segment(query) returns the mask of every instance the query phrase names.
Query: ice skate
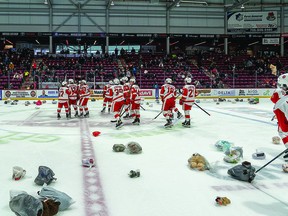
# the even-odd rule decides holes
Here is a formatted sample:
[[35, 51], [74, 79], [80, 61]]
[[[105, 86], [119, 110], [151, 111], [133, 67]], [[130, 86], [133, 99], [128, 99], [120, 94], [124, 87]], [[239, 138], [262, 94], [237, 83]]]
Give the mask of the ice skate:
[[82, 111], [79, 116], [81, 118], [85, 117], [84, 116]]
[[129, 113], [125, 113], [127, 114], [122, 118], [126, 120], [129, 119]]
[[117, 122], [117, 119], [113, 119], [109, 122], [113, 123]]
[[183, 116], [179, 110], [177, 113], [177, 118], [180, 119], [183, 117]]
[[116, 129], [118, 129], [122, 127], [123, 125], [123, 121], [122, 123], [121, 119], [119, 119], [116, 124]]
[[89, 111], [87, 111], [84, 115], [84, 117], [88, 118], [89, 116]]
[[58, 121], [61, 117], [59, 113], [58, 112], [57, 116]]
[[182, 124], [183, 127], [190, 128], [190, 120], [185, 120]]
[[286, 153], [285, 153], [283, 157], [286, 163], [287, 161], [288, 163], [288, 152]]
[[66, 113], [66, 118], [69, 119], [69, 113]]
[[135, 118], [133, 122], [131, 123], [134, 125], [140, 125], [140, 119], [139, 118]]
[[167, 123], [163, 126], [166, 128], [171, 128], [173, 126], [172, 121], [171, 119], [167, 119]]
[[109, 114], [111, 109], [109, 108], [108, 108], [108, 112]]
[[79, 117], [78, 112], [77, 110], [74, 116], [75, 117]]
[[107, 107], [103, 107], [103, 110], [102, 108], [101, 113], [104, 113], [106, 108]]

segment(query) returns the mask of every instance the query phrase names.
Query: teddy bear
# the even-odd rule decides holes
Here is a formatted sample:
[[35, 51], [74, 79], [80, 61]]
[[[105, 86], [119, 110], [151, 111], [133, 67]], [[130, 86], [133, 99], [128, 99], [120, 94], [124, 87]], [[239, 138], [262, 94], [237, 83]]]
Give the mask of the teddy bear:
[[42, 200], [43, 209], [38, 212], [37, 216], [53, 216], [57, 214], [59, 209], [60, 202], [57, 202], [51, 199], [47, 199], [43, 201]]
[[217, 197], [215, 200], [218, 205], [222, 205], [225, 206], [231, 203], [230, 199], [226, 197]]
[[208, 170], [209, 168], [209, 166], [207, 160], [201, 155], [197, 153], [194, 153], [188, 160], [188, 161], [190, 168], [194, 169], [198, 169], [200, 171]]

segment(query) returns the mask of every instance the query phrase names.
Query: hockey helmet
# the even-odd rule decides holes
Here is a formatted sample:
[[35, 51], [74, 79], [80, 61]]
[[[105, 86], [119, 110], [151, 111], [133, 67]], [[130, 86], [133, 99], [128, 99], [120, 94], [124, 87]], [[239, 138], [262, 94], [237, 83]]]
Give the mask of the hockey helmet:
[[113, 83], [117, 85], [121, 83], [120, 82], [118, 78], [116, 78], [112, 81], [115, 82]]
[[172, 83], [172, 79], [171, 78], [167, 78], [165, 81], [165, 83], [171, 84]]
[[189, 84], [188, 83], [190, 84], [192, 81], [193, 80], [189, 77], [187, 77], [184, 79], [185, 83]]
[[69, 79], [68, 81], [71, 85], [72, 83], [73, 85], [74, 81], [73, 79]]
[[284, 74], [283, 74], [278, 77], [277, 83], [278, 87], [286, 91], [288, 90], [288, 73]]
[[82, 80], [81, 82], [82, 84], [86, 84], [86, 80]]
[[109, 82], [110, 85], [113, 85], [114, 83], [111, 79]]
[[135, 83], [136, 81], [136, 79], [134, 78], [132, 78], [128, 81], [131, 82]]
[[65, 82], [64, 80], [62, 83], [62, 86], [66, 86], [67, 84], [66, 80]]

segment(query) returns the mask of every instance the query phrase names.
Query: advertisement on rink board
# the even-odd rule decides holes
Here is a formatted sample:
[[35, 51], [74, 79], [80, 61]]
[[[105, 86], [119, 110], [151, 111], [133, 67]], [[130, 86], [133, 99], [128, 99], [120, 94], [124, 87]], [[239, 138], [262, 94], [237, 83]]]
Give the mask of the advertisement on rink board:
[[19, 99], [23, 98], [32, 99], [37, 98], [37, 90], [5, 90], [1, 92], [3, 93], [3, 99], [11, 98], [12, 99]]
[[57, 98], [58, 96], [58, 90], [54, 89], [56, 90], [48, 89], [49, 90], [42, 89], [44, 90], [37, 90], [38, 99], [39, 98]]
[[[252, 89], [197, 89], [198, 93], [197, 98], [201, 99], [201, 98], [205, 99], [221, 97], [226, 98], [231, 98], [236, 97], [241, 98], [248, 98], [252, 97], [267, 98], [271, 97], [275, 89], [256, 89], [250, 88]], [[0, 100], [6, 100], [7, 98], [16, 99], [45, 99], [58, 99], [58, 89], [43, 89], [41, 90], [4, 90], [0, 91]], [[155, 89], [143, 89], [139, 91], [142, 98], [151, 99], [155, 99]], [[97, 98], [102, 99], [103, 95], [103, 89], [96, 89], [94, 90], [90, 90], [90, 98]]]

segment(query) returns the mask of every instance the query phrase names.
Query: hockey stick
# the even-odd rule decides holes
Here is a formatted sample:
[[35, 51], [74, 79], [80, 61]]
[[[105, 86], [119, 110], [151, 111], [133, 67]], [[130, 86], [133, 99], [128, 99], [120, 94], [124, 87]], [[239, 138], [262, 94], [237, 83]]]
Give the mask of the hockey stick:
[[[159, 115], [164, 111], [162, 110], [156, 115], [158, 116], [156, 116], [151, 120], [153, 120], [159, 117]], [[179, 93], [176, 97], [177, 98], [183, 93], [179, 90], [181, 89], [178, 89]]]
[[[120, 118], [124, 115], [125, 111], [124, 105], [125, 106], [124, 104], [121, 108], [120, 113]], [[122, 111], [123, 111], [123, 112], [122, 113]]]
[[162, 109], [157, 115], [157, 116], [156, 116], [151, 120], [153, 120], [157, 118], [158, 118], [158, 117], [163, 111]]
[[274, 115], [271, 120], [271, 121], [275, 121], [274, 120], [276, 116], [277, 115]]
[[210, 113], [209, 113], [201, 107], [196, 103], [194, 103], [195, 105], [208, 115], [211, 116]]
[[271, 160], [267, 163], [257, 170], [254, 172], [257, 173], [258, 172], [268, 165], [279, 157], [283, 154], [288, 152], [288, 149], [285, 149], [285, 150]]
[[[208, 115], [211, 116], [211, 114], [209, 113], [201, 107], [195, 102], [194, 104], [204, 112]], [[181, 90], [179, 88], [179, 93], [180, 93], [177, 97], [181, 94], [182, 94]]]
[[146, 110], [141, 104], [140, 106], [145, 112]]

